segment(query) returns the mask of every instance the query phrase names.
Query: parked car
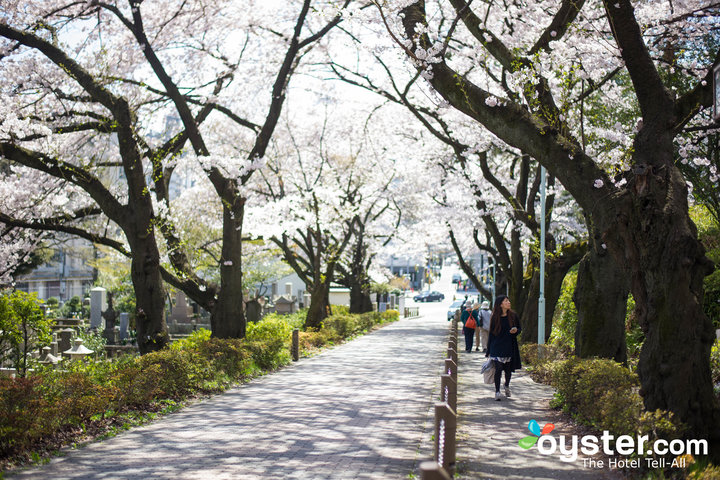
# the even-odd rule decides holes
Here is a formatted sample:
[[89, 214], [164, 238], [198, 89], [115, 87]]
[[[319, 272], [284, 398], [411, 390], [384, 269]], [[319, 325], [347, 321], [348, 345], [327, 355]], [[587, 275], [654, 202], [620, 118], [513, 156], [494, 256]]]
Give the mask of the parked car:
[[452, 275], [452, 283], [456, 284], [462, 280], [462, 276], [458, 273]]
[[423, 292], [412, 298], [417, 302], [424, 302], [441, 301], [445, 299], [444, 294], [436, 291], [429, 292]]
[[448, 321], [452, 320], [453, 316], [454, 316], [456, 311], [460, 308], [463, 303], [463, 300], [456, 300], [451, 304], [447, 313], [448, 319]]
[[431, 293], [428, 291], [423, 291], [425, 292], [421, 292], [413, 297], [413, 300], [416, 302], [423, 302], [425, 297], [429, 295]]

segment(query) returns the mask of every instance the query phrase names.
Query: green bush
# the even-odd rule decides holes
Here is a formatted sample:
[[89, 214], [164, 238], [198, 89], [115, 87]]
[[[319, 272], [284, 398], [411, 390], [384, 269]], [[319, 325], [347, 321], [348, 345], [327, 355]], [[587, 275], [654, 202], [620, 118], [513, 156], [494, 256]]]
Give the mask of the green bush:
[[574, 270], [567, 273], [562, 284], [561, 294], [556, 305], [552, 321], [552, 330], [548, 343], [554, 346], [569, 354], [575, 350], [575, 333], [577, 322], [577, 311], [573, 300], [573, 296], [577, 282], [577, 271]]
[[0, 292], [0, 363], [6, 360], [11, 361], [19, 377], [25, 377], [29, 368], [30, 353], [50, 343], [51, 320], [45, 317], [41, 308], [42, 304], [35, 293], [30, 294], [20, 291]]
[[557, 390], [552, 406], [560, 407], [580, 421], [601, 430], [608, 430], [616, 436], [625, 435], [648, 434], [651, 441], [659, 438], [671, 439], [675, 437], [681, 432], [681, 427], [669, 413], [663, 411], [645, 412], [639, 392], [639, 381], [637, 375], [621, 365], [609, 359], [579, 359], [574, 357], [569, 359], [550, 363], [548, 368], [551, 372], [552, 384]]
[[706, 315], [712, 320], [716, 328], [720, 328], [720, 226], [717, 221], [705, 206], [697, 204], [690, 208], [691, 216], [698, 229], [698, 237], [705, 247], [707, 257], [715, 263], [715, 271], [704, 278], [703, 282], [704, 296], [704, 302], [703, 304]]
[[267, 316], [254, 324], [250, 323], [247, 327], [246, 339], [248, 348], [250, 348], [254, 360], [261, 369], [274, 369], [290, 361], [289, 349], [290, 339], [292, 328], [290, 324], [281, 317]]
[[4, 457], [13, 451], [25, 448], [37, 438], [41, 437], [52, 425], [45, 421], [43, 412], [49, 407], [47, 400], [39, 393], [38, 386], [42, 380], [38, 377], [26, 378], [11, 378], [0, 376], [0, 457]]
[[211, 331], [205, 328], [201, 328], [192, 332], [189, 336], [175, 341], [170, 344], [169, 348], [175, 351], [192, 349], [197, 350], [201, 344], [211, 338]]
[[205, 383], [213, 379], [213, 370], [210, 361], [200, 356], [198, 352], [193, 350], [182, 350], [176, 351], [165, 349], [144, 355], [138, 359], [143, 376], [147, 377], [149, 381], [148, 385], [153, 387], [156, 398], [163, 398], [180, 399], [204, 389]]
[[78, 296], [74, 296], [64, 303], [59, 312], [62, 317], [67, 318], [89, 318], [89, 306], [83, 304], [82, 298]]

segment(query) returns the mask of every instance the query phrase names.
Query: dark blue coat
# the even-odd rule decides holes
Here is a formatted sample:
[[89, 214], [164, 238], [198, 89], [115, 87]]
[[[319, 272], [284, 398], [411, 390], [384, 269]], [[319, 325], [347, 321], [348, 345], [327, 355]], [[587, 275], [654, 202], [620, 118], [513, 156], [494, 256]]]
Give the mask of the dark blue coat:
[[519, 318], [515, 315], [515, 325], [518, 331], [514, 334], [510, 333], [510, 326], [507, 316], [500, 318], [501, 325], [501, 329], [498, 335], [494, 335], [491, 329], [488, 340], [488, 357], [512, 357], [512, 370], [521, 368], [521, 364], [517, 337], [521, 331]]

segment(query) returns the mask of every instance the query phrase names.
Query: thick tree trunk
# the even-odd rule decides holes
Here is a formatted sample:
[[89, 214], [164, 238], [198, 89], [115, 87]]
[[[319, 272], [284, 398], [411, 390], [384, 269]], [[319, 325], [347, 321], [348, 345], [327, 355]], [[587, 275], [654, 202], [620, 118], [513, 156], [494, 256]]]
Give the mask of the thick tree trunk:
[[648, 410], [662, 409], [671, 411], [690, 428], [686, 433], [687, 438], [705, 438], [711, 441], [710, 451], [716, 458], [720, 453], [720, 414], [713, 391], [709, 360], [711, 346], [715, 338], [712, 322], [703, 312], [703, 279], [711, 271], [712, 263], [707, 259], [688, 212], [686, 183], [680, 172], [672, 165], [673, 135], [661, 125], [651, 129], [648, 121], [636, 138], [634, 155], [635, 167], [625, 192], [615, 201], [614, 222], [605, 232], [607, 245], [618, 262], [631, 270], [631, 290], [636, 303], [635, 312], [645, 336], [638, 367], [643, 401]]
[[305, 326], [308, 328], [320, 328], [322, 321], [329, 315], [329, 281], [317, 281], [311, 291], [311, 299], [306, 318]]
[[236, 195], [233, 205], [223, 204], [223, 233], [222, 256], [220, 266], [221, 279], [218, 300], [211, 314], [211, 320], [212, 336], [218, 338], [243, 338], [246, 333], [246, 321], [244, 313], [243, 285], [242, 280], [242, 225], [244, 213], [244, 199]]
[[373, 311], [373, 306], [370, 294], [363, 282], [353, 281], [351, 278], [350, 287], [350, 313], [355, 313], [359, 314]]
[[[580, 261], [587, 249], [586, 241], [564, 246], [560, 254], [552, 258], [546, 258], [545, 303], [545, 343], [549, 339], [552, 328], [552, 321], [555, 309], [562, 290], [562, 283], [568, 271]], [[521, 341], [529, 343], [538, 343], [538, 320], [539, 276], [539, 269], [535, 269], [529, 290], [526, 303], [522, 311], [521, 320], [522, 331], [521, 336]]]
[[160, 271], [159, 253], [155, 240], [154, 234], [143, 231], [143, 234], [127, 235], [133, 253], [131, 263], [131, 275], [136, 301], [136, 324], [138, 345], [140, 353], [144, 354], [161, 349], [168, 344], [169, 338], [164, 314], [165, 308], [165, 293]]
[[622, 363], [626, 362], [627, 356], [625, 333], [625, 322], [629, 283], [628, 276], [609, 255], [599, 255], [595, 249], [591, 248], [580, 263], [577, 279], [577, 284], [573, 297], [578, 315], [575, 337], [575, 352], [578, 357], [586, 358], [593, 357], [610, 358]]

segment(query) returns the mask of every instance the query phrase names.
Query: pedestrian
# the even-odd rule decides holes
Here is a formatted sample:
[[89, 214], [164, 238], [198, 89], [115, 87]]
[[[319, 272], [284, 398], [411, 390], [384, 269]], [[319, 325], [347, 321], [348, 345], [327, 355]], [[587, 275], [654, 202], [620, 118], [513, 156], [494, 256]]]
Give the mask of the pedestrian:
[[521, 363], [517, 338], [521, 328], [518, 315], [512, 310], [509, 298], [502, 294], [495, 299], [494, 308], [491, 316], [488, 345], [486, 356], [494, 362], [495, 370], [494, 378], [495, 388], [495, 400], [501, 401], [500, 386], [502, 373], [505, 372], [504, 390], [506, 398], [511, 397], [510, 382], [512, 372], [521, 367]]
[[463, 333], [465, 337], [465, 351], [469, 353], [472, 351], [473, 341], [475, 334], [475, 329], [478, 324], [478, 319], [477, 314], [473, 314], [472, 302], [466, 301], [461, 308], [463, 308], [461, 319], [463, 326]]
[[476, 330], [476, 352], [482, 347], [482, 352], [486, 352], [488, 343], [490, 325], [491, 313], [488, 301], [483, 301], [480, 307], [478, 327]]

